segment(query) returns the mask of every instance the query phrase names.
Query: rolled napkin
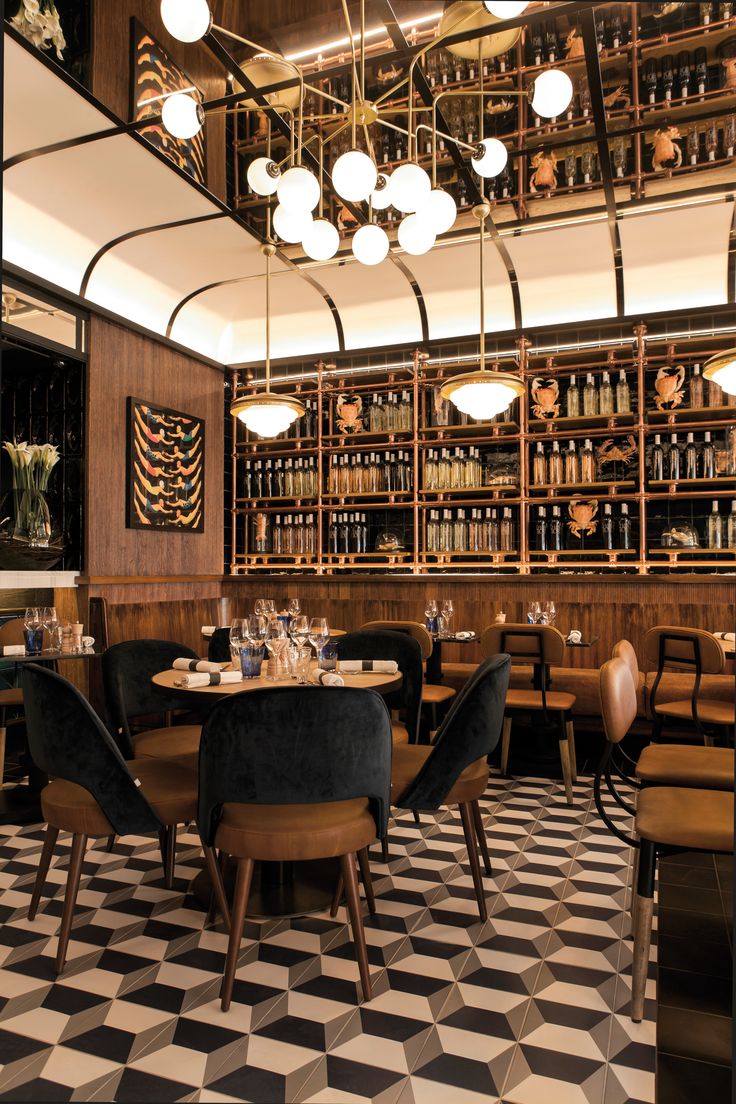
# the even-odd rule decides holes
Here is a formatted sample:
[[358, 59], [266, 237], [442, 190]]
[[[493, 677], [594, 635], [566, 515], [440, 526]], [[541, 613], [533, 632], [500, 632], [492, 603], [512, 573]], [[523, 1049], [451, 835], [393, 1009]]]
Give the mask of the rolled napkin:
[[460, 631], [455, 634], [455, 638], [458, 640], [469, 640], [475, 637], [475, 632], [471, 631]]
[[216, 627], [217, 626], [203, 625], [201, 627], [201, 634], [206, 637], [214, 634]]
[[310, 672], [309, 679], [311, 683], [329, 686], [344, 686], [344, 681], [342, 677], [334, 672], [318, 670], [317, 669]]
[[719, 632], [715, 634], [718, 639], [725, 641], [736, 642], [736, 633], [732, 632]]
[[348, 674], [367, 673], [373, 673], [396, 674], [398, 671], [398, 665], [396, 661], [373, 660], [340, 660], [340, 670], [344, 673]]
[[173, 661], [173, 669], [178, 670], [202, 672], [219, 672], [221, 669], [221, 664], [205, 660], [200, 660], [185, 658], [178, 658]]
[[94, 647], [95, 641], [94, 637], [86, 635], [82, 637], [82, 643], [83, 647], [89, 649]]
[[17, 645], [7, 645], [2, 647], [2, 656], [23, 656], [26, 652], [25, 646], [22, 644]]
[[202, 687], [241, 682], [243, 678], [242, 673], [238, 671], [218, 671], [185, 673], [174, 680], [174, 685], [179, 688], [193, 689]]

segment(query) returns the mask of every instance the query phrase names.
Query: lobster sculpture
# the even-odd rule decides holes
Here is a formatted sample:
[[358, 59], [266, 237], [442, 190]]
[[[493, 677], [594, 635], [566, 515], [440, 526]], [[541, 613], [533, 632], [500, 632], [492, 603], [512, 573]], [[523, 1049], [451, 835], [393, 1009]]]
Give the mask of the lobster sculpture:
[[571, 534], [579, 539], [582, 533], [593, 535], [598, 527], [595, 518], [598, 511], [598, 504], [597, 500], [582, 501], [578, 500], [569, 502], [568, 508], [570, 519], [567, 524]]
[[604, 97], [603, 103], [605, 108], [612, 109], [618, 104], [623, 109], [629, 109], [631, 102], [629, 95], [624, 90], [624, 86], [620, 84], [617, 88]]
[[548, 154], [541, 150], [532, 157], [531, 162], [532, 167], [535, 171], [530, 177], [531, 192], [554, 189], [557, 185], [556, 171], [557, 159], [553, 150]]
[[673, 369], [669, 366], [661, 366], [654, 383], [655, 391], [655, 404], [660, 412], [666, 407], [672, 409], [682, 404], [684, 395], [683, 388], [685, 377], [685, 370], [682, 364]]
[[[679, 130], [676, 126], [669, 126], [664, 129], [657, 129], [654, 136], [652, 166], [655, 171], [660, 171], [665, 168], [672, 169], [679, 168], [682, 163], [682, 154], [680, 146], [676, 144], [675, 140], [681, 137]], [[674, 162], [674, 164], [665, 164], [668, 162]]]
[[555, 379], [543, 380], [540, 376], [532, 380], [531, 391], [533, 402], [532, 410], [536, 418], [553, 418], [558, 417], [560, 412], [559, 395], [559, 386]]

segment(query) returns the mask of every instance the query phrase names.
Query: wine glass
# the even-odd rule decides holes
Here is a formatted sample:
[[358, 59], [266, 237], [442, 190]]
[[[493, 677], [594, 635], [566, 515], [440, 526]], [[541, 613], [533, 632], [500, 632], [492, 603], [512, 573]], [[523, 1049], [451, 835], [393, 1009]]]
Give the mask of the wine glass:
[[328, 621], [324, 618], [312, 618], [309, 625], [309, 634], [308, 638], [310, 642], [314, 647], [318, 656], [324, 645], [329, 639], [330, 635]]
[[240, 650], [243, 645], [248, 639], [245, 631], [246, 623], [244, 619], [236, 618], [232, 620], [229, 635], [231, 658], [233, 665], [238, 669], [240, 661]]
[[56, 632], [59, 622], [56, 609], [55, 607], [44, 607], [39, 610], [39, 619], [43, 628], [47, 634], [46, 641], [46, 650], [51, 651], [56, 650], [57, 643]]
[[309, 621], [307, 617], [303, 615], [299, 615], [293, 617], [290, 627], [290, 634], [293, 642], [301, 648], [305, 646], [309, 639], [310, 630]]
[[441, 608], [441, 613], [445, 620], [445, 631], [447, 635], [450, 635], [451, 627], [451, 623], [454, 612], [453, 602], [450, 600], [443, 600]]
[[244, 631], [246, 639], [255, 646], [262, 644], [266, 637], [268, 629], [268, 621], [266, 617], [261, 614], [254, 614], [245, 619], [244, 626]]
[[42, 628], [38, 606], [26, 608], [23, 621], [25, 630], [25, 644], [26, 652], [31, 655], [37, 655], [41, 653], [42, 635]]
[[436, 600], [432, 599], [428, 599], [426, 603], [424, 612], [428, 630], [432, 633], [437, 631], [437, 624], [438, 608]]
[[260, 599], [256, 599], [254, 606], [254, 611], [255, 615], [259, 616], [267, 614], [267, 600], [258, 598]]
[[554, 625], [556, 618], [556, 613], [557, 613], [554, 601], [550, 600], [544, 603], [543, 613], [546, 618], [546, 622], [550, 625]]
[[281, 659], [289, 643], [289, 639], [286, 627], [282, 621], [275, 619], [268, 627], [266, 637], [266, 646], [272, 659], [276, 662], [272, 665], [269, 661], [269, 671], [267, 678], [272, 681], [279, 681], [280, 674]]
[[300, 613], [300, 601], [298, 597], [294, 597], [289, 600], [288, 607], [288, 612], [291, 618], [296, 618]]
[[534, 601], [529, 604], [527, 615], [527, 620], [529, 624], [537, 624], [541, 621], [542, 611], [540, 603], [538, 601]]

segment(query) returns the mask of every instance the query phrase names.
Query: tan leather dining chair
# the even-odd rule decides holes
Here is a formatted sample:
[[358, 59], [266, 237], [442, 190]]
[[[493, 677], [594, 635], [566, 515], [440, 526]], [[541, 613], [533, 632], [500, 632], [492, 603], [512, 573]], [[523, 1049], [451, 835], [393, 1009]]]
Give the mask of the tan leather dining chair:
[[[683, 722], [696, 732], [706, 745], [713, 744], [713, 729], [725, 731], [727, 742], [733, 743], [733, 731], [736, 724], [736, 704], [733, 700], [709, 699], [700, 693], [702, 675], [717, 675], [723, 671], [725, 660], [723, 649], [714, 635], [705, 630], [672, 626], [656, 626], [648, 631], [645, 638], [645, 652], [648, 665], [657, 671], [649, 696], [649, 705], [654, 721], [652, 739], [659, 740], [666, 720]], [[660, 688], [666, 671], [692, 677], [690, 697], [679, 696], [674, 700], [660, 700]]]

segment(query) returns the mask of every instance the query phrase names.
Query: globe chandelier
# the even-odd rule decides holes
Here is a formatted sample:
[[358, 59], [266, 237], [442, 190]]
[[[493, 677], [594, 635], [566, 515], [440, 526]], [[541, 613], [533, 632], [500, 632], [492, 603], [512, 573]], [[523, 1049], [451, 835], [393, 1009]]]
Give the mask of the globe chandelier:
[[[515, 0], [451, 5], [443, 17], [444, 29], [413, 56], [407, 76], [372, 103], [365, 98], [365, 0], [361, 0], [361, 33], [354, 36], [346, 0], [341, 0], [352, 56], [352, 93], [350, 105], [307, 83], [294, 64], [294, 83], [299, 85], [297, 126], [292, 126], [292, 148], [287, 163], [278, 164], [269, 156], [256, 158], [247, 169], [247, 181], [253, 192], [267, 200], [274, 196], [279, 203], [273, 212], [273, 230], [284, 243], [301, 244], [306, 256], [315, 261], [330, 261], [341, 244], [338, 229], [323, 215], [324, 147], [350, 126], [352, 147], [335, 159], [330, 176], [331, 187], [342, 203], [347, 204], [365, 220], [352, 237], [352, 253], [361, 264], [379, 265], [391, 249], [387, 233], [374, 221], [373, 212], [393, 206], [402, 216], [398, 229], [399, 248], [416, 256], [427, 252], [454, 224], [458, 212], [453, 196], [437, 184], [437, 141], [442, 136], [470, 154], [466, 164], [482, 178], [495, 177], [504, 170], [509, 155], [505, 144], [496, 138], [483, 138], [483, 101], [479, 114], [481, 129], [480, 140], [474, 146], [437, 129], [437, 105], [444, 96], [485, 97], [527, 97], [536, 115], [551, 119], [562, 115], [572, 99], [573, 87], [566, 71], [552, 67], [542, 71], [528, 90], [483, 90], [482, 68], [479, 64], [479, 90], [441, 90], [431, 103], [432, 127], [422, 124], [414, 129], [413, 80], [415, 66], [424, 55], [465, 26], [489, 27], [489, 34], [477, 40], [479, 59], [489, 41], [505, 39], [519, 29], [495, 33], [493, 24], [519, 16], [528, 5]], [[276, 60], [257, 44], [214, 24], [207, 0], [161, 0], [161, 17], [168, 31], [181, 41], [192, 42], [216, 30], [260, 51], [255, 59]], [[314, 133], [303, 143], [304, 93], [308, 89], [341, 105], [344, 122], [324, 139]], [[171, 98], [176, 104], [163, 103], [162, 122], [177, 137], [192, 137], [203, 125], [206, 107], [185, 91]], [[407, 159], [390, 174], [378, 170], [368, 127], [373, 124], [403, 133], [407, 138]], [[407, 130], [393, 123], [382, 107], [404, 83], [408, 84]], [[432, 130], [432, 178], [417, 161], [416, 146], [418, 129]], [[303, 164], [302, 151], [315, 139], [320, 143], [319, 176]], [[358, 147], [357, 128], [363, 128], [367, 153]], [[466, 54], [470, 43], [464, 42], [454, 48]], [[361, 43], [357, 57], [354, 39]]]
[[703, 370], [703, 377], [717, 384], [730, 396], [736, 395], [736, 348], [717, 353], [706, 361]]

